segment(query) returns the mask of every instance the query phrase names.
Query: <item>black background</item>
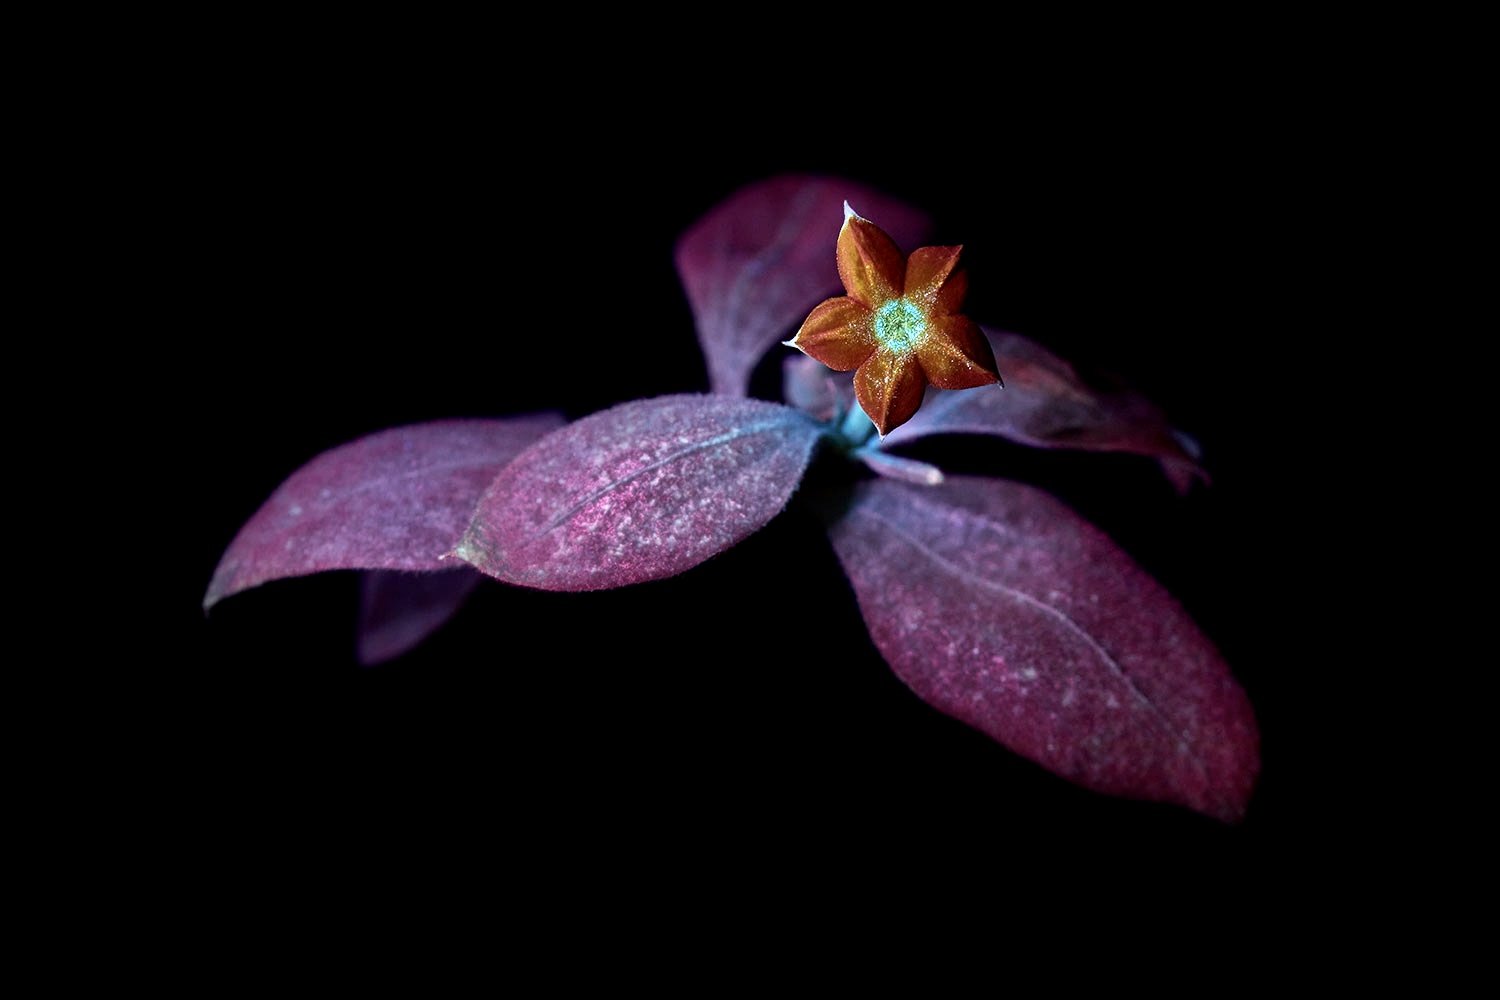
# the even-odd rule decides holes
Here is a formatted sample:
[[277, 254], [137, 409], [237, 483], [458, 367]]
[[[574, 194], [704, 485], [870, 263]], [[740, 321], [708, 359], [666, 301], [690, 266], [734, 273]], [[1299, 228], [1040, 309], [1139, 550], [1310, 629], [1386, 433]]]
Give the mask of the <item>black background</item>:
[[[1304, 278], [1307, 140], [1232, 80], [1143, 82], [1045, 105], [998, 85], [968, 84], [919, 109], [884, 110], [835, 87], [787, 98], [750, 88], [710, 87], [712, 114], [695, 109], [684, 87], [596, 86], [578, 103], [547, 93], [546, 81], [429, 57], [405, 73], [400, 65], [286, 75], [267, 65], [203, 101], [177, 169], [184, 293], [177, 321], [197, 344], [174, 404], [192, 411], [159, 426], [191, 498], [190, 552], [170, 599], [186, 635], [167, 775], [212, 829], [246, 834], [246, 864], [281, 855], [330, 863], [403, 859], [505, 884], [649, 886], [670, 878], [742, 879], [792, 869], [886, 886], [939, 884], [990, 897], [1039, 869], [1130, 873], [1204, 906], [1262, 897], [1297, 858], [1315, 866], [1342, 851], [1338, 771], [1313, 734], [1339, 666], [1318, 656], [1324, 641], [1301, 609], [1318, 585], [1301, 527], [1320, 516], [1293, 454], [1311, 359], [1332, 342], [1286, 304]], [[1221, 648], [1254, 701], [1264, 734], [1264, 775], [1246, 823], [1233, 829], [1176, 808], [1109, 799], [1074, 788], [923, 705], [882, 664], [815, 518], [797, 506], [738, 548], [679, 578], [606, 594], [547, 595], [487, 584], [450, 626], [408, 657], [373, 670], [354, 664], [355, 577], [348, 573], [277, 583], [228, 600], [205, 619], [197, 607], [220, 552], [282, 478], [323, 449], [404, 422], [560, 409], [573, 418], [619, 402], [708, 385], [670, 256], [680, 230], [739, 185], [786, 170], [846, 175], [929, 209], [938, 241], [965, 244], [974, 319], [1031, 336], [1085, 368], [1118, 373], [1142, 388], [1202, 444], [1213, 485], [1179, 499], [1147, 460], [944, 443], [929, 454], [951, 465], [1044, 484], [1108, 531], [1173, 591]], [[758, 395], [778, 392], [774, 360], [757, 375]], [[811, 619], [811, 638], [789, 639], [784, 624]]]

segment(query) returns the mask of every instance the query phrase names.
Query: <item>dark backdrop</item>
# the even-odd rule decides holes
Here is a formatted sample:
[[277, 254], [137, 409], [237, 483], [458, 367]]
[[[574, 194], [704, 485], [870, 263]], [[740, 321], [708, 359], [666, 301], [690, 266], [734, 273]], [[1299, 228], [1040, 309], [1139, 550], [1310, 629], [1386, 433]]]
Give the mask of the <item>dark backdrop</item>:
[[[1316, 583], [1298, 576], [1286, 509], [1307, 488], [1286, 462], [1288, 416], [1300, 395], [1297, 336], [1312, 353], [1319, 333], [1291, 326], [1280, 291], [1299, 280], [1278, 248], [1298, 242], [1291, 211], [1300, 138], [1263, 120], [1253, 99], [1230, 87], [1121, 92], [1044, 110], [975, 87], [947, 96], [937, 112], [883, 116], [840, 100], [716, 94], [712, 116], [689, 109], [680, 91], [605, 93], [580, 106], [540, 98], [538, 81], [493, 80], [458, 68], [380, 84], [356, 77], [230, 88], [203, 123], [180, 181], [193, 208], [180, 236], [187, 262], [182, 327], [194, 346], [183, 396], [194, 418], [161, 427], [195, 496], [189, 564], [172, 597], [190, 639], [173, 696], [187, 706], [169, 768], [214, 824], [248, 833], [256, 849], [318, 859], [415, 857], [500, 879], [645, 880], [687, 872], [741, 874], [794, 860], [824, 874], [850, 870], [889, 884], [939, 882], [997, 894], [1042, 857], [1169, 882], [1175, 891], [1250, 898], [1280, 869], [1273, 859], [1327, 852], [1328, 776], [1305, 726], [1327, 682], [1293, 607]], [[1232, 830], [1178, 809], [1109, 799], [1075, 789], [923, 705], [892, 676], [866, 638], [853, 598], [812, 516], [796, 508], [738, 548], [677, 579], [610, 593], [559, 596], [486, 585], [450, 627], [401, 661], [366, 671], [353, 662], [354, 577], [347, 573], [274, 584], [226, 601], [206, 620], [196, 609], [217, 558], [236, 530], [285, 476], [320, 451], [377, 429], [412, 421], [559, 408], [574, 417], [629, 399], [707, 387], [670, 255], [677, 233], [736, 186], [781, 171], [817, 171], [856, 178], [930, 209], [941, 241], [966, 244], [974, 318], [1029, 335], [1085, 367], [1125, 375], [1201, 442], [1213, 485], [1179, 499], [1144, 459], [1035, 453], [998, 444], [941, 450], [946, 459], [1049, 486], [1118, 539], [1180, 598], [1224, 652], [1254, 700], [1264, 732], [1264, 778], [1245, 825]], [[790, 639], [786, 623], [812, 614], [820, 624], [811, 638]], [[774, 371], [764, 367], [756, 388], [775, 394]]]

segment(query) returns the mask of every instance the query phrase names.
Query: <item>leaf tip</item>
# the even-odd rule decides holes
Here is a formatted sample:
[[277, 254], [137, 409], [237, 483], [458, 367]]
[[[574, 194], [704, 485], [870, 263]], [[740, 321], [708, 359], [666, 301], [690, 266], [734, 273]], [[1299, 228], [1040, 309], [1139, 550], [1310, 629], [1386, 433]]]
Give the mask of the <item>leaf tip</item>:
[[1195, 462], [1201, 461], [1203, 456], [1202, 446], [1195, 437], [1181, 430], [1174, 428], [1169, 428], [1170, 434], [1186, 454]]
[[1186, 497], [1196, 484], [1200, 483], [1206, 487], [1212, 485], [1212, 480], [1208, 472], [1194, 462], [1170, 456], [1163, 456], [1158, 459], [1160, 467], [1177, 494]]
[[1194, 810], [1228, 826], [1241, 826], [1246, 818], [1252, 797], [1253, 786], [1242, 790], [1225, 790], [1212, 797], [1189, 805]]
[[233, 587], [230, 581], [233, 572], [222, 564], [216, 569], [204, 594], [201, 605], [205, 616], [223, 599], [237, 592], [239, 588]]
[[368, 640], [361, 638], [356, 643], [356, 649], [355, 658], [358, 666], [367, 669], [377, 667], [389, 661], [395, 657], [384, 650], [376, 649]]
[[477, 565], [476, 559], [479, 558], [479, 552], [470, 542], [471, 532], [465, 534], [463, 538], [448, 552], [439, 557], [439, 561], [457, 560], [472, 565]]

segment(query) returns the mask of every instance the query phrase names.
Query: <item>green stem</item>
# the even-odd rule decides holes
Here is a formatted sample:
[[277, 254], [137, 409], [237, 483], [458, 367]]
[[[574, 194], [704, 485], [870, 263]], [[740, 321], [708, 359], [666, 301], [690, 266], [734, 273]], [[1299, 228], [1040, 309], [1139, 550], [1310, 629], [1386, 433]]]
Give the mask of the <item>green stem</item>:
[[857, 448], [865, 444], [875, 432], [874, 425], [857, 402], [852, 404], [844, 415], [839, 427], [839, 434], [847, 441], [851, 448]]

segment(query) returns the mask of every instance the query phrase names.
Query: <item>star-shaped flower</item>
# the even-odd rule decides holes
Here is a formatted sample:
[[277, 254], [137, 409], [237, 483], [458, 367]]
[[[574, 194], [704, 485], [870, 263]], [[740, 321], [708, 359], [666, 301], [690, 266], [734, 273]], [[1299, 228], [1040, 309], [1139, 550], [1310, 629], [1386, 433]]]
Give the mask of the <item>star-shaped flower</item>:
[[1000, 382], [992, 347], [975, 322], [957, 313], [968, 285], [964, 271], [955, 270], [962, 247], [922, 247], [905, 258], [890, 236], [868, 220], [861, 217], [845, 202], [845, 219], [837, 240], [837, 268], [847, 294], [818, 304], [789, 344], [838, 372], [856, 369], [854, 383], [857, 400], [883, 436], [915, 415], [927, 384], [943, 389], [967, 389]]

